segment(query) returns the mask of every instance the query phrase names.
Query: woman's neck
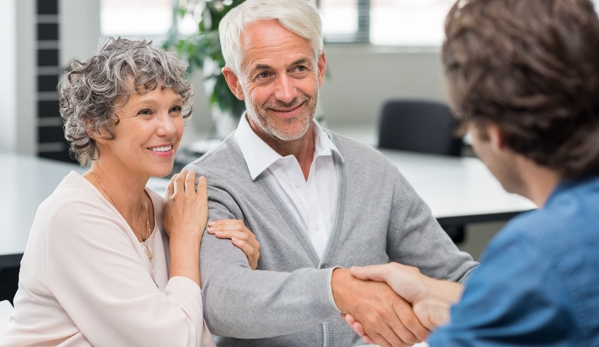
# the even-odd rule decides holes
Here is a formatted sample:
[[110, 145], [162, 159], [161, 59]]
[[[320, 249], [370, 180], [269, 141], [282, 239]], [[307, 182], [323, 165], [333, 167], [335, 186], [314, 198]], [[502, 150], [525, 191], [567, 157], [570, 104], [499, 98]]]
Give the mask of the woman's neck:
[[123, 214], [125, 214], [126, 218], [134, 219], [141, 214], [145, 214], [144, 205], [146, 209], [148, 202], [144, 189], [150, 176], [132, 173], [121, 165], [111, 163], [107, 160], [98, 159], [91, 164], [90, 172], [82, 175], [99, 190], [101, 194]]

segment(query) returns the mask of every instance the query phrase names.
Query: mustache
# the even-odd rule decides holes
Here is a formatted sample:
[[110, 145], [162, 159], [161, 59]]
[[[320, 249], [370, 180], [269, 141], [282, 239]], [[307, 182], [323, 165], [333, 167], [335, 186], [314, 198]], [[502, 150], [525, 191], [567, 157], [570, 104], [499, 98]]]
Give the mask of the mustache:
[[295, 98], [289, 102], [288, 103], [281, 101], [277, 101], [273, 103], [267, 103], [262, 106], [266, 109], [279, 108], [292, 108], [297, 106], [305, 102], [309, 101], [309, 97], [305, 96], [304, 96], [300, 98]]

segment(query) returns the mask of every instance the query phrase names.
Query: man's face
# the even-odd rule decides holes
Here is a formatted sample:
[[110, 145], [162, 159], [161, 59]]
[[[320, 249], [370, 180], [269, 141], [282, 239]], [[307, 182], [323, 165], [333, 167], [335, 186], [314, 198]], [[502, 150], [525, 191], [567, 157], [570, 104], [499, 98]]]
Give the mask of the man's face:
[[318, 90], [322, 83], [326, 67], [326, 60], [323, 53], [316, 61], [312, 46], [309, 41], [291, 32], [274, 20], [256, 22], [248, 26], [241, 38], [244, 55], [241, 67], [241, 75], [237, 82], [237, 96], [245, 100], [246, 110], [253, 128], [263, 137], [287, 141], [296, 140], [305, 135], [314, 116], [318, 98]]
[[505, 146], [503, 137], [498, 127], [494, 125], [486, 126], [482, 129], [470, 123], [468, 130], [472, 138], [472, 146], [474, 151], [500, 183], [507, 192], [523, 195], [525, 186], [518, 168], [518, 162], [514, 153]]

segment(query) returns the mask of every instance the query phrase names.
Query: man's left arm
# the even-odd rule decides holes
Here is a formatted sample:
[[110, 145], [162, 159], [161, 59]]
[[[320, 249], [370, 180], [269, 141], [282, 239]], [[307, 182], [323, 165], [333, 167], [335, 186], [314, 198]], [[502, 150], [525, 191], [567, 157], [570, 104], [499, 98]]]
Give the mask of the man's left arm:
[[400, 173], [396, 172], [396, 178], [394, 184], [393, 201], [390, 213], [388, 232], [388, 252], [390, 260], [402, 264], [416, 267], [424, 274], [430, 277], [464, 283], [474, 268], [478, 265], [469, 254], [459, 250], [433, 216], [429, 207], [418, 195], [410, 184]]

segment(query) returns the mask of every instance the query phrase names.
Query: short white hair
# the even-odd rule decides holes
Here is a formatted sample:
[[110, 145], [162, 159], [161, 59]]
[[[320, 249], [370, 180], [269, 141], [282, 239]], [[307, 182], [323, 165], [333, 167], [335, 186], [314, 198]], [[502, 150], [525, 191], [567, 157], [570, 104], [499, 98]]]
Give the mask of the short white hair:
[[241, 78], [241, 67], [243, 56], [241, 36], [247, 26], [257, 21], [276, 20], [285, 28], [299, 36], [308, 40], [311, 44], [316, 58], [321, 55], [323, 48], [322, 22], [318, 11], [314, 5], [307, 0], [248, 0], [230, 11], [221, 21], [219, 27], [219, 34], [222, 52], [227, 67], [231, 68], [236, 75]]

